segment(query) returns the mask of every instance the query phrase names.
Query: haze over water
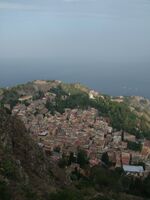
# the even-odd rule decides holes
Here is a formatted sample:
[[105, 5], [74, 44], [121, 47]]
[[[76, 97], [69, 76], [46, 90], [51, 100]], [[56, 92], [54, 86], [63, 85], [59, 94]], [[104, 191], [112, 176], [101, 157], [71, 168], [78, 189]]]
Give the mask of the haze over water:
[[0, 87], [10, 86], [36, 79], [58, 79], [67, 82], [80, 82], [94, 89], [107, 94], [114, 95], [138, 95], [150, 98], [150, 91], [149, 87], [150, 83], [150, 0], [21, 0], [0, 0]]

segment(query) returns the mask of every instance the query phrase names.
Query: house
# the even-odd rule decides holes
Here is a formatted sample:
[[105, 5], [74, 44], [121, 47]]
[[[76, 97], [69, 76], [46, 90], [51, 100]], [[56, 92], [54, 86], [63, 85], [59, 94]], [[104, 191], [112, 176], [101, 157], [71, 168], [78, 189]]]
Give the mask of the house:
[[107, 125], [107, 129], [108, 133], [112, 133], [113, 129], [112, 127]]
[[150, 161], [146, 161], [145, 166], [145, 172], [146, 170], [149, 174], [150, 170]]
[[27, 100], [32, 100], [32, 96], [23, 96], [18, 99], [20, 102], [29, 101]]
[[118, 168], [116, 167], [121, 167], [121, 156], [120, 152], [115, 152], [116, 156], [116, 166], [114, 167]]
[[115, 165], [116, 163], [116, 156], [115, 152], [111, 151], [108, 151], [107, 154], [108, 154], [109, 162], [113, 164], [111, 165]]
[[135, 136], [130, 134], [126, 132], [123, 134], [124, 141], [136, 142], [136, 137]]
[[129, 165], [123, 165], [123, 169], [126, 174], [127, 175], [142, 176], [144, 175], [144, 170], [143, 166], [139, 166]]
[[134, 165], [136, 165], [140, 162], [142, 162], [142, 157], [140, 153], [138, 152], [132, 152], [132, 156], [131, 163]]
[[99, 93], [93, 90], [90, 90], [89, 95], [90, 100], [91, 99], [95, 99], [95, 96], [96, 98], [99, 94]]
[[36, 80], [35, 79], [34, 84], [43, 85], [41, 84], [45, 84], [48, 83], [44, 80]]
[[44, 144], [39, 142], [38, 145], [39, 147], [43, 148], [44, 146]]
[[4, 108], [9, 109], [10, 111], [11, 107], [10, 104], [4, 104]]
[[129, 165], [131, 158], [131, 157], [130, 153], [124, 152], [122, 152], [121, 155], [121, 161], [122, 165]]
[[98, 165], [100, 162], [100, 160], [96, 158], [94, 159], [90, 159], [89, 161], [90, 167], [92, 167]]
[[112, 97], [111, 100], [112, 102], [123, 103], [124, 101], [124, 97], [122, 96], [118, 96], [120, 97], [114, 97], [116, 98]]
[[39, 136], [44, 136], [48, 135], [48, 131], [46, 131], [38, 133]]
[[127, 149], [128, 143], [126, 142], [121, 142], [121, 149]]
[[113, 136], [113, 142], [117, 144], [121, 142], [122, 138], [121, 136]]
[[145, 141], [142, 148], [142, 153], [141, 151], [142, 156], [146, 159], [149, 157], [150, 153], [150, 141], [146, 140]]
[[117, 137], [122, 136], [122, 132], [120, 131], [116, 132], [113, 132], [112, 135], [114, 137], [116, 137], [119, 136]]

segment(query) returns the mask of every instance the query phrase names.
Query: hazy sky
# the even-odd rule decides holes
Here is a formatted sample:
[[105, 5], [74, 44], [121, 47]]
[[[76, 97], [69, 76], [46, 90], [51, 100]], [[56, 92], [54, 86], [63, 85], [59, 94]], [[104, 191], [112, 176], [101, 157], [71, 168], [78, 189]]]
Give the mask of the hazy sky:
[[46, 59], [61, 62], [73, 62], [77, 61], [80, 63], [84, 62], [115, 61], [123, 62], [128, 61], [150, 62], [150, 0], [0, 0], [0, 59], [16, 58], [19, 59]]

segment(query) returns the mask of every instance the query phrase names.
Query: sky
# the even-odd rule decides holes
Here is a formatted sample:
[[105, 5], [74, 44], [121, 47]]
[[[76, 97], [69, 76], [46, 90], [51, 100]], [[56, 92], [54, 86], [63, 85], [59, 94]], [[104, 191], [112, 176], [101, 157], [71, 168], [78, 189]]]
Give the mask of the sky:
[[121, 62], [128, 61], [150, 61], [150, 0], [0, 0], [0, 58], [3, 59], [19, 58], [24, 59], [40, 59], [59, 60], [63, 62], [68, 61], [88, 62], [111, 61], [117, 61]]
[[24, 82], [35, 79], [59, 79], [68, 82], [80, 82], [86, 84], [92, 88], [105, 93], [116, 95], [120, 94], [131, 95], [133, 94], [146, 96], [150, 98], [149, 86], [150, 82], [149, 76], [150, 72], [150, 0], [0, 0], [0, 87]]

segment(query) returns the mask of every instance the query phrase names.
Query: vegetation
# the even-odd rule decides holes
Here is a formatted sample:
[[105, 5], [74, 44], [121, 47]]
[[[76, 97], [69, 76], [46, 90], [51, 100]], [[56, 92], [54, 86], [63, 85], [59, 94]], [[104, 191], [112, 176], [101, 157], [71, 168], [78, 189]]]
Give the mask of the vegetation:
[[[107, 118], [110, 123], [114, 129], [119, 130], [123, 130], [135, 135], [138, 139], [139, 138], [145, 137], [149, 139], [150, 137], [150, 133], [149, 129], [146, 125], [144, 120], [131, 111], [129, 107], [126, 103], [122, 103], [112, 102], [110, 98], [106, 96], [105, 99], [98, 97], [95, 99], [90, 99], [87, 93], [83, 92], [73, 93], [72, 95], [68, 95], [61, 87], [57, 88], [50, 90], [56, 93], [56, 98], [55, 102], [47, 101], [46, 106], [53, 115], [56, 111], [62, 113], [65, 111], [65, 108], [70, 108], [72, 109], [77, 108], [84, 109], [88, 109], [88, 107], [92, 107], [96, 108], [99, 112], [99, 115], [104, 117]], [[62, 95], [66, 97], [62, 99]]]
[[85, 151], [81, 149], [79, 149], [77, 155], [77, 163], [79, 164], [81, 168], [84, 168], [88, 163], [88, 159], [87, 155]]
[[[1, 114], [0, 117], [0, 200], [20, 199], [25, 200], [31, 199], [44, 200], [109, 200], [140, 199], [130, 195], [141, 196], [145, 198], [150, 198], [150, 176], [143, 180], [126, 176], [120, 168], [112, 171], [107, 169], [107, 166], [111, 165], [107, 154], [103, 155], [102, 160], [105, 164], [103, 168], [98, 166], [91, 169], [87, 167], [88, 163], [88, 158], [85, 152], [79, 148], [76, 157], [71, 151], [69, 156], [63, 155], [61, 160], [58, 162], [61, 169], [56, 165], [53, 166], [32, 140], [26, 133], [25, 129], [21, 122], [16, 118], [12, 117], [7, 113], [0, 109]], [[131, 111], [127, 103], [120, 103], [112, 102], [108, 96], [104, 98], [98, 97], [95, 99], [89, 99], [88, 90], [81, 89], [81, 85], [68, 85], [61, 85], [51, 89], [50, 92], [55, 93], [56, 97], [55, 101], [47, 101], [46, 106], [53, 115], [56, 112], [64, 113], [65, 108], [72, 108], [88, 109], [89, 107], [93, 107], [97, 109], [100, 116], [102, 116], [117, 130], [124, 130], [136, 135], [138, 137], [143, 137], [150, 138], [150, 134], [146, 124], [144, 118], [139, 117]], [[18, 102], [19, 94], [16, 90], [23, 91], [25, 87], [25, 91], [31, 90], [34, 99], [42, 98], [44, 94], [41, 89], [39, 92], [35, 91], [32, 82], [26, 86], [15, 87], [15, 89], [5, 90], [0, 105], [2, 108], [5, 103], [11, 104], [11, 109]], [[54, 177], [60, 172], [61, 175], [65, 173], [65, 167], [69, 167], [73, 163], [78, 163], [82, 169], [81, 170], [87, 173], [81, 175], [80, 171], [76, 168], [71, 172], [70, 177], [72, 181], [68, 187], [68, 182]], [[142, 144], [128, 142], [128, 148], [139, 151]], [[55, 150], [58, 154], [60, 150], [58, 146]]]
[[89, 184], [86, 183], [86, 187], [87, 185], [91, 186], [92, 185], [95, 189], [97, 191], [103, 190], [108, 191], [114, 193], [121, 192], [139, 196], [142, 196], [146, 198], [150, 197], [149, 189], [148, 189], [150, 182], [150, 176], [149, 176], [144, 180], [137, 178], [124, 175], [123, 171], [119, 168], [115, 170], [112, 171], [105, 168], [99, 167], [98, 166], [92, 168], [90, 174], [90, 178], [85, 180], [87, 181], [85, 182], [89, 182]]
[[[52, 173], [51, 173], [49, 161], [38, 147], [26, 132], [25, 128], [23, 124], [20, 120], [15, 117], [13, 117], [3, 109], [0, 109], [0, 114], [1, 112], [0, 119], [0, 200], [7, 200], [14, 199], [18, 200], [22, 199], [23, 200], [34, 199], [39, 200], [39, 197], [43, 195], [46, 188], [42, 185], [48, 185], [50, 180], [52, 177]], [[38, 198], [34, 197], [38, 196]]]
[[33, 97], [33, 100], [37, 100], [43, 98], [44, 96], [44, 92], [40, 90], [38, 92], [37, 91]]
[[113, 199], [118, 200], [123, 200], [127, 199], [131, 200], [138, 199], [137, 195], [138, 196], [144, 197], [144, 199], [148, 198], [150, 197], [149, 188], [150, 181], [150, 177], [147, 177], [144, 181], [138, 178], [129, 177], [124, 175], [122, 170], [121, 169], [117, 169], [112, 171], [105, 169], [107, 168], [98, 167], [98, 166], [91, 169], [89, 177], [80, 176], [80, 178], [78, 179], [71, 179], [74, 181], [72, 187], [66, 187], [63, 189], [55, 193], [51, 193], [49, 196], [49, 199], [59, 200], [65, 199], [63, 200], [75, 199], [88, 200], [86, 199], [93, 200], [109, 200]]
[[77, 190], [70, 189], [66, 189], [61, 191], [60, 191], [56, 193], [53, 193], [49, 195], [49, 200], [84, 200], [83, 195], [82, 193]]
[[66, 166], [70, 166], [72, 163], [76, 163], [79, 164], [80, 167], [83, 168], [89, 163], [89, 160], [86, 152], [82, 149], [78, 149], [77, 156], [75, 156], [73, 152], [70, 152], [69, 156], [67, 156], [63, 154], [62, 157], [62, 158], [59, 162], [59, 166], [63, 168]]
[[1, 171], [0, 169], [1, 173], [2, 174], [4, 175], [2, 176], [12, 179], [16, 178], [16, 176], [15, 165], [11, 159], [12, 158], [7, 159], [9, 158], [5, 159], [4, 159], [1, 164]]
[[141, 151], [142, 149], [142, 144], [140, 143], [128, 141], [128, 149], [130, 149], [134, 151]]
[[103, 153], [103, 154], [101, 159], [103, 163], [107, 166], [111, 165], [110, 164], [109, 157], [108, 158], [108, 153], [107, 152]]
[[70, 109], [76, 108], [87, 109], [89, 106], [89, 101], [88, 96], [89, 95], [85, 94], [80, 93], [82, 94], [78, 94], [67, 96], [66, 95], [66, 99], [62, 99], [59, 95], [56, 97], [55, 103], [48, 101], [47, 100], [46, 106], [53, 115], [54, 111], [56, 111], [60, 113], [63, 113], [65, 110], [65, 108], [72, 108]]
[[0, 180], [0, 200], [11, 200], [11, 195], [8, 184], [3, 180]]
[[[86, 109], [89, 107], [94, 107], [99, 111], [99, 115], [105, 117], [116, 130], [124, 130], [132, 134], [136, 135], [137, 138], [141, 138], [145, 137], [150, 140], [150, 135], [149, 124], [146, 119], [144, 114], [141, 118], [141, 116], [135, 112], [132, 112], [129, 105], [133, 106], [136, 110], [134, 101], [138, 103], [138, 109], [142, 104], [142, 113], [146, 111], [144, 111], [143, 101], [138, 102], [134, 99], [129, 100], [129, 98], [125, 98], [124, 103], [119, 103], [112, 101], [109, 96], [104, 96], [104, 98], [98, 97], [95, 99], [89, 99], [89, 94], [88, 96], [89, 89], [79, 84], [68, 84], [60, 83], [62, 84], [57, 84], [48, 91], [53, 93], [57, 96], [54, 102], [47, 100], [46, 106], [53, 115], [56, 111], [62, 113], [64, 112], [65, 108], [71, 108], [71, 109], [75, 108]], [[32, 95], [34, 100], [44, 97], [44, 93], [42, 89], [34, 86], [34, 83], [31, 82], [24, 85], [20, 85], [16, 87], [9, 89], [3, 90], [2, 99], [0, 102], [0, 106], [6, 104], [10, 104], [11, 109], [18, 103], [18, 99], [20, 95], [26, 93]], [[145, 99], [146, 107], [148, 104]], [[46, 82], [51, 85], [51, 82]]]
[[18, 102], [18, 100], [19, 96], [15, 89], [11, 89], [9, 90], [4, 90], [3, 97], [1, 101], [2, 104], [10, 104], [11, 110]]
[[[55, 176], [60, 170], [56, 165], [52, 166], [42, 152], [34, 143], [28, 134], [27, 135], [22, 124], [18, 119], [11, 116], [2, 110], [0, 110], [1, 113], [0, 118], [0, 135], [2, 139], [0, 141], [0, 153], [1, 157], [0, 162], [0, 200], [8, 200], [12, 199], [21, 200], [19, 199], [26, 200], [32, 199], [41, 200], [89, 200], [112, 200], [110, 199], [122, 200], [126, 199], [133, 200], [138, 198], [128, 196], [128, 194], [142, 196], [146, 198], [150, 197], [149, 189], [150, 185], [150, 175], [144, 180], [128, 177], [124, 175], [121, 169], [117, 169], [112, 171], [102, 167], [94, 167], [91, 169], [86, 167], [88, 160], [86, 153], [82, 150], [78, 149], [76, 160], [72, 152], [67, 159], [64, 154], [64, 166], [69, 163], [76, 162], [83, 168], [86, 173], [81, 175], [80, 171], [76, 168], [75, 168], [70, 175], [72, 182], [68, 187], [66, 180], [59, 180], [59, 176], [56, 180]], [[61, 174], [64, 174], [64, 169], [61, 170]], [[52, 192], [52, 188], [55, 188], [54, 192]], [[125, 196], [123, 199], [122, 195], [123, 193]], [[55, 173], [51, 172], [55, 169]], [[118, 192], [121, 194], [117, 196]], [[57, 152], [60, 149], [56, 149]]]

